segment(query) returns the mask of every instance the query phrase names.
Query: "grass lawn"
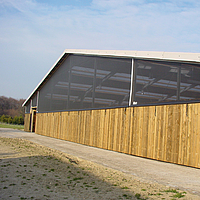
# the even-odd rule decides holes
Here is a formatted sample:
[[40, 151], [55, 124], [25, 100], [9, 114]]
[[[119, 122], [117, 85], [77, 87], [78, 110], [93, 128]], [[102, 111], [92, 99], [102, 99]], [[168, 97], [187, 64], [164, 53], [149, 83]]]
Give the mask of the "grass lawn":
[[0, 123], [0, 128], [8, 128], [17, 129], [21, 130], [24, 129], [24, 125], [17, 125], [2, 123]]

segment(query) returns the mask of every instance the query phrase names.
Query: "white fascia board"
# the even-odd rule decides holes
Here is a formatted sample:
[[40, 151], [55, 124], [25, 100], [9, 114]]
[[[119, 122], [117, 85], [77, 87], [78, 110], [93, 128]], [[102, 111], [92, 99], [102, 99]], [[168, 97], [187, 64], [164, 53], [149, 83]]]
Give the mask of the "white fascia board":
[[31, 97], [43, 82], [48, 76], [62, 57], [66, 54], [72, 54], [87, 55], [91, 55], [115, 57], [137, 58], [144, 59], [162, 60], [173, 61], [178, 61], [187, 62], [200, 63], [200, 53], [188, 53], [168, 52], [148, 51], [132, 51], [112, 50], [96, 50], [76, 49], [65, 49], [65, 50], [62, 54], [50, 69], [44, 77], [39, 83], [33, 91], [22, 105], [23, 106], [28, 102]]
[[190, 62], [195, 62], [200, 63], [200, 53], [191, 53], [167, 52], [149, 51], [130, 51], [112, 50], [88, 50], [80, 49], [82, 50], [72, 49], [67, 49], [66, 48], [65, 53], [77, 54], [92, 55], [106, 56], [125, 57], [137, 58], [161, 60], [177, 61]]

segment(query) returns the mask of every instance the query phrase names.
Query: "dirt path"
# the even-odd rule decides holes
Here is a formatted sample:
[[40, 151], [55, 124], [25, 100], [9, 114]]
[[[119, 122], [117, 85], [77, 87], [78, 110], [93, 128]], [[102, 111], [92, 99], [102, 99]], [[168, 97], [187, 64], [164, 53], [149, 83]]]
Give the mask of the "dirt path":
[[[147, 179], [145, 180], [144, 176], [139, 177], [138, 169], [133, 170], [138, 174], [131, 174], [129, 169], [120, 170], [115, 170], [112, 166], [106, 167], [108, 164], [106, 160], [103, 164], [99, 164], [92, 161], [88, 161], [79, 157], [56, 150], [22, 139], [0, 138], [0, 163], [1, 167], [0, 178], [0, 199], [178, 199], [179, 196], [182, 199], [200, 199], [200, 196], [194, 195], [187, 191], [186, 192], [177, 189], [177, 187], [173, 187], [173, 183], [163, 184]], [[14, 132], [16, 137], [21, 136], [25, 133], [20, 131], [18, 136], [16, 131], [9, 131], [6, 137], [11, 137]], [[90, 150], [94, 148], [87, 147], [91, 160], [94, 160], [94, 156]], [[56, 144], [58, 140], [49, 137], [48, 140], [53, 140]], [[32, 137], [31, 134], [27, 133], [26, 137]], [[177, 166], [187, 170], [187, 167]], [[99, 161], [101, 163], [103, 159], [102, 157]], [[165, 165], [167, 163], [158, 162]], [[116, 168], [120, 166], [116, 163]], [[84, 150], [82, 156], [84, 158]], [[112, 159], [108, 155], [108, 159]], [[121, 160], [119, 156], [117, 160]], [[164, 177], [160, 177], [161, 181]], [[75, 150], [78, 146], [75, 145]], [[119, 154], [123, 156], [125, 154]]]

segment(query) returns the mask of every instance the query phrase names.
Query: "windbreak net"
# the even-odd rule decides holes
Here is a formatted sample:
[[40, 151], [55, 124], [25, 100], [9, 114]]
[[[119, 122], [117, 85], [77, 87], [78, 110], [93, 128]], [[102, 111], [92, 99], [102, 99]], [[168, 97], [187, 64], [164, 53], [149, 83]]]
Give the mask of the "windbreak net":
[[25, 113], [30, 113], [30, 112], [31, 104], [30, 106], [31, 102], [30, 101], [26, 104], [25, 109]]
[[37, 107], [37, 93], [32, 99], [32, 107]]
[[74, 110], [78, 109], [99, 108], [122, 106], [128, 106], [129, 96], [130, 91], [131, 73], [131, 59], [88, 56], [70, 55], [54, 73], [48, 80], [44, 85], [39, 92], [39, 100], [38, 111], [41, 112], [51, 111]]
[[195, 65], [187, 64], [166, 62], [137, 60], [135, 60], [135, 76], [136, 82], [134, 86], [134, 90], [133, 97], [134, 101], [138, 104], [165, 103], [163, 102], [175, 102], [199, 100], [200, 98], [200, 70], [199, 65]]

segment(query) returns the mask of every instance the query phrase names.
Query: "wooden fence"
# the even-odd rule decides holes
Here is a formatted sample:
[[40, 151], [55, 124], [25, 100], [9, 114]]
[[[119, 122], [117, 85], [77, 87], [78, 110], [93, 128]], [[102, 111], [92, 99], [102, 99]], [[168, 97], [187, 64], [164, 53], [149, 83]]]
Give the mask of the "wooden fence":
[[165, 105], [159, 106], [134, 107], [109, 109], [93, 110], [46, 113], [37, 113], [36, 126], [36, 133], [43, 135], [70, 141], [78, 143], [101, 148], [153, 159], [179, 164], [200, 168], [200, 104], [194, 104]]
[[24, 130], [26, 131], [30, 131], [30, 114], [25, 114], [24, 123]]

